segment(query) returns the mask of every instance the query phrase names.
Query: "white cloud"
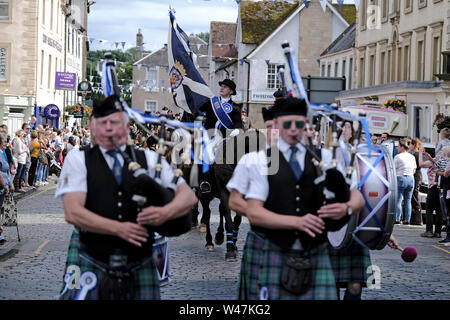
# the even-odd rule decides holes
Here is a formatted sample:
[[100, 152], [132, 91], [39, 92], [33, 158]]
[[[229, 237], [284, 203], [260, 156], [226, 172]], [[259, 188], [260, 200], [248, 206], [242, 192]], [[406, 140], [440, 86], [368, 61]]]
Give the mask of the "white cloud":
[[[124, 42], [135, 45], [137, 30], [141, 29], [144, 36], [145, 50], [152, 50], [161, 47], [167, 42], [167, 36], [169, 25], [168, 11], [170, 6], [175, 9], [177, 21], [186, 33], [209, 32], [210, 22], [215, 21], [236, 22], [238, 10], [235, 0], [214, 0], [210, 1], [200, 0], [192, 0], [190, 4], [187, 0], [168, 0], [164, 1], [144, 0], [98, 0], [91, 8], [91, 13], [89, 14], [88, 37], [96, 39], [92, 45], [91, 50], [115, 48], [114, 42]], [[98, 39], [110, 40], [105, 44], [99, 44]]]

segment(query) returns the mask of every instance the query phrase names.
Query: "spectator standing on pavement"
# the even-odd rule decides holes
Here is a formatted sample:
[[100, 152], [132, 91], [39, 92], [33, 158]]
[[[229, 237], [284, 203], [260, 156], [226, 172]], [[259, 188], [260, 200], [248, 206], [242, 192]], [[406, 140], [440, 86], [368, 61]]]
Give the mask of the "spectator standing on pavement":
[[395, 149], [395, 144], [393, 140], [391, 140], [389, 134], [386, 132], [381, 134], [380, 144], [388, 148], [389, 151], [393, 158], [398, 154], [396, 147]]
[[376, 135], [372, 135], [371, 138], [371, 142], [373, 145], [377, 145], [378, 143], [378, 137]]
[[411, 218], [411, 222], [410, 220], [411, 225], [422, 225], [422, 210], [419, 197], [419, 189], [422, 182], [422, 174], [420, 169], [419, 158], [419, 153], [422, 148], [422, 144], [419, 138], [415, 138], [411, 140], [410, 148], [410, 152], [412, 152], [416, 162], [416, 170], [414, 176], [414, 189], [411, 202], [412, 211]]
[[411, 213], [411, 200], [414, 188], [414, 174], [417, 167], [415, 157], [409, 153], [408, 154], [409, 146], [408, 142], [405, 138], [399, 141], [398, 152], [394, 159], [394, 164], [397, 175], [397, 189], [398, 193], [397, 200], [395, 224], [399, 224], [402, 216], [402, 201], [404, 197], [404, 206], [405, 208], [403, 224], [407, 225], [410, 223]]
[[450, 246], [450, 216], [449, 212], [450, 208], [450, 165], [447, 165], [447, 169], [445, 171], [441, 181], [442, 182], [442, 186], [443, 208], [441, 208], [446, 215], [445, 214], [446, 228], [446, 238], [438, 242], [441, 244], [445, 246]]
[[28, 149], [26, 163], [23, 176], [23, 182], [22, 182], [25, 187], [29, 187], [28, 180], [29, 171], [31, 164], [30, 150], [30, 146], [31, 136], [30, 137], [31, 128], [30, 124], [26, 123], [23, 123], [22, 128], [22, 129], [25, 133], [25, 142], [27, 146]]
[[36, 173], [37, 172], [39, 151], [41, 147], [41, 145], [38, 140], [38, 134], [35, 130], [31, 133], [30, 152], [31, 160], [31, 164], [29, 172], [28, 183], [30, 186], [34, 186]]
[[[422, 148], [419, 152], [419, 166], [422, 168], [428, 168], [427, 172], [428, 178], [428, 189], [426, 203], [426, 231], [420, 235], [423, 237], [432, 238], [434, 237], [440, 238], [443, 218], [440, 203], [439, 195], [440, 191], [437, 182], [437, 168], [435, 164], [437, 158], [432, 158], [431, 155], [426, 152]], [[435, 211], [436, 215], [434, 223], [433, 222], [433, 211]], [[427, 157], [427, 161], [423, 161], [423, 156]], [[433, 230], [433, 225], [435, 226], [434, 231]]]
[[6, 240], [2, 234], [3, 231], [1, 223], [4, 212], [3, 206], [5, 198], [9, 193], [14, 191], [9, 175], [9, 170], [10, 170], [7, 158], [5, 152], [4, 152], [7, 146], [7, 136], [3, 131], [0, 135], [0, 170], [1, 174], [0, 175], [0, 209], [1, 207], [0, 216], [0, 245], [4, 244]]
[[439, 135], [440, 139], [436, 148], [436, 159], [439, 160], [441, 156], [442, 152], [442, 149], [446, 146], [450, 146], [450, 128], [444, 128], [440, 131]]
[[29, 123], [31, 130], [35, 130], [34, 129], [36, 125], [36, 122], [37, 120], [35, 116], [32, 116], [30, 120], [30, 123]]
[[24, 177], [28, 148], [25, 142], [25, 132], [22, 130], [18, 130], [16, 133], [16, 137], [13, 145], [14, 147], [14, 155], [18, 163], [18, 167], [16, 175], [14, 179], [17, 186], [18, 191], [22, 191], [22, 181]]

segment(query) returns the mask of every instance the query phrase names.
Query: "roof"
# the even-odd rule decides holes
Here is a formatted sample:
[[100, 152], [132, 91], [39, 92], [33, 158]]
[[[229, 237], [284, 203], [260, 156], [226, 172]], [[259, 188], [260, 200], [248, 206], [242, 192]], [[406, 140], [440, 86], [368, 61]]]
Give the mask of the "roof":
[[261, 1], [257, 2], [249, 1], [241, 1], [240, 6], [240, 16], [242, 31], [242, 42], [248, 44], [260, 44], [265, 39], [298, 8], [299, 3], [290, 3], [283, 1]]
[[320, 55], [323, 56], [331, 54], [349, 49], [355, 47], [356, 25], [355, 21], [337, 38], [336, 37], [335, 41]]
[[338, 10], [342, 17], [350, 24], [354, 23], [356, 19], [357, 12], [356, 8], [354, 4], [344, 4], [341, 11], [339, 11], [339, 5], [337, 4], [332, 4], [334, 8]]
[[237, 49], [235, 44], [237, 25], [236, 23], [220, 22], [212, 21], [210, 25], [210, 42], [212, 46], [211, 51], [211, 55], [214, 61], [224, 61], [227, 59], [215, 58], [216, 57], [233, 57], [237, 56]]
[[[137, 66], [141, 64], [149, 66], [168, 66], [168, 48], [166, 44], [165, 46], [145, 56], [141, 59], [133, 64], [133, 66]], [[209, 66], [208, 54], [207, 43], [195, 35], [189, 36], [191, 50], [197, 55], [197, 62], [200, 67], [205, 68]]]

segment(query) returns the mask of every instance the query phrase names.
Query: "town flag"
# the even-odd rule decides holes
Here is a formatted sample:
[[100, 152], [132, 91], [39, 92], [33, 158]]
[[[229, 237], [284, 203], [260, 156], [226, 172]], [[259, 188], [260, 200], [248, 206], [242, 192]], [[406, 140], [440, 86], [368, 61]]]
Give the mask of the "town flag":
[[172, 10], [169, 12], [170, 18], [170, 23], [168, 39], [168, 50], [169, 76], [172, 94], [176, 105], [189, 113], [195, 114], [202, 105], [211, 101], [211, 105], [215, 112], [219, 120], [226, 128], [231, 129], [232, 121], [218, 99], [206, 84], [196, 67], [197, 58], [194, 52], [191, 51], [189, 37], [178, 25], [175, 18], [174, 12]]

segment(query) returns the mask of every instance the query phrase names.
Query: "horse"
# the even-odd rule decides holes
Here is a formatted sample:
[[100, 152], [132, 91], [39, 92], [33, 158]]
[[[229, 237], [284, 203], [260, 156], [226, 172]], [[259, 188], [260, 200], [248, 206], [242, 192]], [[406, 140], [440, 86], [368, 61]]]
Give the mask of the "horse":
[[[232, 176], [235, 167], [242, 156], [247, 153], [265, 148], [265, 138], [264, 134], [256, 130], [250, 130], [246, 132], [241, 132], [236, 136], [223, 139], [216, 149], [215, 162], [211, 165], [208, 173], [203, 175], [201, 180], [206, 181], [210, 186], [209, 190], [205, 192], [202, 188], [196, 188], [196, 194], [203, 208], [203, 214], [201, 220], [202, 225], [205, 225], [206, 232], [206, 243], [205, 248], [209, 251], [215, 251], [210, 228], [210, 223], [211, 211], [209, 207], [210, 202], [215, 198], [220, 199], [219, 211], [220, 215], [219, 226], [215, 236], [214, 241], [217, 245], [221, 245], [224, 241], [224, 229], [226, 232], [226, 249], [225, 260], [229, 262], [237, 260], [237, 248], [236, 244], [238, 236], [239, 227], [243, 217], [237, 212], [233, 220], [228, 206], [228, 202], [230, 194], [226, 187]], [[199, 215], [198, 206], [192, 209], [193, 227], [197, 225], [197, 220]], [[184, 176], [188, 179], [191, 174], [192, 166], [184, 168]]]

